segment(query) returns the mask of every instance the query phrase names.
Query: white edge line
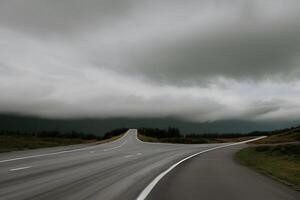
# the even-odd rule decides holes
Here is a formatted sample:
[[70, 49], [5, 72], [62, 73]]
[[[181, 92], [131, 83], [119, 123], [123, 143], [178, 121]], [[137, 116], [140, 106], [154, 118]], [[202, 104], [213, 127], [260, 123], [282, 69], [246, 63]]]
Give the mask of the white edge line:
[[27, 167], [22, 167], [10, 169], [9, 171], [17, 171], [27, 169], [33, 167], [31, 166], [25, 166]]
[[146, 198], [158, 182], [167, 174], [176, 167], [187, 160], [192, 158], [200, 154], [201, 154], [218, 149], [236, 145], [242, 144], [259, 140], [268, 137], [266, 136], [263, 136], [256, 138], [245, 141], [234, 143], [229, 144], [212, 148], [198, 152], [187, 157], [174, 164], [166, 170], [158, 175], [139, 195], [137, 198], [137, 200], [142, 200], [146, 199]]
[[[98, 147], [98, 145], [93, 145], [95, 146], [81, 148], [77, 149], [68, 150], [57, 152], [43, 154], [27, 156], [23, 157], [11, 158], [13, 159], [0, 160], [0, 163], [10, 162], [13, 161], [26, 159], [30, 158], [34, 158], [48, 156], [61, 154], [65, 153], [69, 153], [79, 151], [90, 149], [92, 149], [96, 147]], [[122, 137], [117, 140], [116, 140], [110, 143], [115, 143], [115, 142], [124, 138], [128, 133], [130, 129], [122, 136]], [[109, 143], [105, 143], [103, 144], [107, 144]]]

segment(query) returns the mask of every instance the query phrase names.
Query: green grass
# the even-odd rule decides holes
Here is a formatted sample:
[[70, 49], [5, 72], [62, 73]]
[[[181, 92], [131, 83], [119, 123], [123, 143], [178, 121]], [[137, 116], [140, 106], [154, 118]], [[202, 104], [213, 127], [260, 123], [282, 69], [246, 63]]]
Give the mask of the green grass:
[[166, 143], [174, 143], [191, 144], [208, 143], [208, 140], [201, 138], [168, 138], [156, 138], [147, 136], [140, 134], [138, 134], [138, 138], [143, 141], [146, 142]]
[[254, 146], [243, 149], [239, 151], [236, 155], [236, 159], [242, 164], [254, 169], [259, 172], [273, 177], [285, 183], [294, 187], [295, 189], [300, 190], [300, 144], [287, 144], [285, 145], [268, 145]]
[[24, 136], [16, 136], [0, 135], [0, 152], [6, 152], [20, 150], [32, 149], [50, 147], [60, 146], [67, 145], [79, 144], [88, 142], [88, 140], [76, 139], [64, 138], [44, 137]]
[[159, 138], [155, 138], [146, 136], [141, 134], [138, 134], [138, 138], [142, 141], [147, 142], [160, 142]]
[[33, 149], [50, 147], [72, 145], [77, 144], [88, 143], [92, 142], [98, 144], [112, 141], [117, 139], [123, 136], [128, 129], [124, 128], [116, 129], [108, 132], [101, 136], [89, 133], [77, 132], [78, 131], [65, 132], [49, 130], [31, 132], [21, 131], [6, 131], [4, 130], [0, 131], [0, 153], [3, 152], [15, 151], [22, 150]]
[[95, 143], [100, 144], [104, 143], [111, 142], [120, 138], [124, 136], [125, 133], [123, 133], [123, 134], [115, 136], [113, 136], [109, 138], [96, 141]]
[[170, 138], [156, 138], [147, 136], [140, 134], [138, 134], [138, 138], [143, 141], [146, 142], [165, 143], [171, 143], [190, 144], [200, 144], [217, 143], [236, 142], [237, 142], [250, 139], [254, 137], [244, 137], [226, 138], [211, 138], [193, 137], [188, 137]]
[[252, 143], [259, 144], [269, 144], [282, 143], [299, 142], [300, 140], [300, 130], [296, 129], [292, 131], [289, 131], [273, 135], [270, 136], [264, 139], [254, 142]]

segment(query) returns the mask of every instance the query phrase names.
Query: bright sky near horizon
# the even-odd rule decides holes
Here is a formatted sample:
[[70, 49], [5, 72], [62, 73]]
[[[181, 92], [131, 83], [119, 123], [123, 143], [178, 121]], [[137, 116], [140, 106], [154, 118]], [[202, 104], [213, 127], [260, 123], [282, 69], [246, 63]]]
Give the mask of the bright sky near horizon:
[[99, 117], [105, 118], [116, 117], [171, 117], [200, 122], [232, 119], [255, 120], [262, 121], [300, 119], [300, 0], [294, 0], [120, 0], [28, 0], [24, 1], [14, 0], [0, 0], [0, 113], [18, 113], [57, 118]]

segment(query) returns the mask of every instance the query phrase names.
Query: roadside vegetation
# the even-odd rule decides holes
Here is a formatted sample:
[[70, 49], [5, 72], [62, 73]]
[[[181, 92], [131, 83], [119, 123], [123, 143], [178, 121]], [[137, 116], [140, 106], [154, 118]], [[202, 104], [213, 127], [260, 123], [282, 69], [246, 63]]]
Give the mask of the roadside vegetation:
[[264, 139], [251, 143], [249, 147], [241, 150], [236, 154], [236, 158], [240, 163], [249, 167], [259, 172], [272, 177], [286, 184], [294, 187], [295, 189], [300, 190], [300, 127], [291, 127], [293, 128], [283, 130], [273, 131], [271, 135]]
[[258, 141], [250, 143], [250, 146], [238, 152], [235, 157], [240, 163], [249, 167], [259, 172], [272, 177], [295, 188], [295, 189], [300, 190], [300, 127], [292, 127], [292, 128], [267, 132], [256, 131], [251, 133], [243, 134], [239, 133], [225, 134], [212, 133], [208, 134], [190, 134], [184, 135], [180, 133], [179, 129], [175, 128], [162, 129], [140, 128], [138, 131], [138, 136], [140, 140], [147, 142], [177, 143], [190, 144], [212, 143], [229, 142], [237, 142], [250, 139], [259, 136], [268, 136], [268, 137]]
[[140, 140], [147, 142], [154, 142], [171, 143], [194, 144], [216, 143], [231, 142], [237, 142], [246, 140], [250, 139], [254, 137], [263, 135], [263, 132], [256, 132], [248, 134], [234, 133], [221, 134], [217, 133], [197, 134], [187, 134], [185, 135], [181, 134], [179, 129], [170, 127], [167, 129], [160, 129], [146, 128], [142, 128], [138, 129], [138, 136]]
[[86, 133], [72, 131], [72, 132], [47, 131], [30, 132], [14, 131], [0, 131], [0, 153], [5, 152], [30, 149], [31, 149], [60, 146], [79, 144], [90, 143], [102, 143], [114, 140], [120, 137], [124, 133], [129, 129], [118, 129], [108, 132], [102, 136], [91, 134], [84, 134]]
[[259, 172], [277, 179], [285, 183], [294, 187], [295, 189], [300, 190], [300, 144], [287, 144], [285, 145], [264, 145], [254, 146], [243, 149], [236, 154], [236, 158], [238, 159], [240, 163], [249, 167]]
[[254, 142], [254, 144], [272, 144], [285, 143], [300, 142], [300, 127], [292, 127], [294, 128], [286, 129], [282, 130], [273, 132], [270, 136], [264, 139]]

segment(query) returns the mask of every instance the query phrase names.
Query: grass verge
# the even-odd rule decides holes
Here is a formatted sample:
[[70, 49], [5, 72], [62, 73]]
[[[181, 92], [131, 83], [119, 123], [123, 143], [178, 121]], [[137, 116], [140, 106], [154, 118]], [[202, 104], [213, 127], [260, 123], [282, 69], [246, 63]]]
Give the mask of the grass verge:
[[242, 164], [247, 166], [259, 172], [272, 177], [280, 181], [293, 187], [297, 190], [300, 190], [300, 144], [287, 144], [285, 145], [264, 145], [254, 146], [248, 147], [239, 151], [235, 156], [238, 161]]
[[254, 138], [252, 137], [244, 137], [226, 138], [207, 138], [195, 137], [191, 137], [165, 138], [157, 138], [146, 136], [142, 134], [138, 134], [138, 138], [142, 141], [146, 142], [165, 143], [170, 143], [189, 144], [200, 144], [217, 143], [236, 142], [238, 142], [248, 140]]
[[123, 134], [115, 136], [113, 136], [109, 138], [101, 140], [95, 141], [96, 144], [100, 144], [114, 141], [124, 136], [125, 133], [123, 133]]
[[299, 142], [300, 140], [300, 132], [298, 129], [297, 132], [290, 131], [277, 134], [272, 135], [265, 138], [264, 139], [253, 142], [253, 144], [273, 144], [284, 143]]
[[25, 150], [42, 148], [51, 147], [62, 146], [78, 144], [94, 143], [99, 144], [109, 142], [117, 139], [123, 136], [123, 134], [121, 135], [115, 136], [107, 139], [101, 140], [87, 140], [76, 138], [68, 138], [46, 137], [38, 137], [26, 135], [27, 136], [20, 136], [12, 135], [14, 136], [4, 135], [0, 135], [0, 153], [14, 151]]

